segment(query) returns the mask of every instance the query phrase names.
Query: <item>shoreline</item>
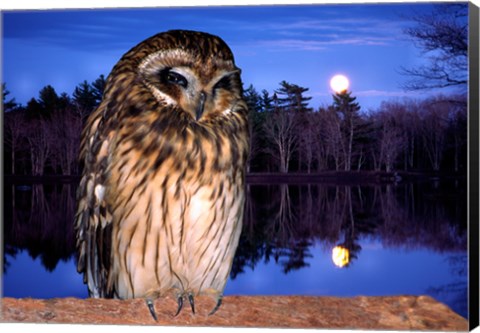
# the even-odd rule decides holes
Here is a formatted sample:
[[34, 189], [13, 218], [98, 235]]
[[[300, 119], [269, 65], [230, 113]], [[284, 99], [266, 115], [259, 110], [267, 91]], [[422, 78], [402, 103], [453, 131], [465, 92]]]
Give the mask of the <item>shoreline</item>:
[[[425, 172], [414, 172], [396, 171], [392, 172], [378, 171], [322, 171], [324, 172], [306, 173], [299, 173], [295, 172], [287, 173], [259, 173], [255, 172], [247, 173], [246, 178], [247, 184], [297, 184], [320, 183], [344, 185], [353, 184], [383, 184], [407, 182], [418, 181], [428, 181], [454, 179], [459, 180], [468, 178], [466, 174], [459, 173]], [[27, 175], [4, 175], [4, 181], [7, 183], [22, 183], [79, 182], [81, 175], [72, 175], [68, 176], [62, 175], [43, 175], [39, 176]]]

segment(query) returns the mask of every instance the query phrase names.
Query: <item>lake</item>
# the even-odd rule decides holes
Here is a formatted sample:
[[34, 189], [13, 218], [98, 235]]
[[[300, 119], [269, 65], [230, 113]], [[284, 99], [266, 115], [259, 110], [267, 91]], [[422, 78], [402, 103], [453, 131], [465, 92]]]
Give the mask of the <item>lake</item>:
[[[243, 230], [225, 295], [299, 295], [348, 297], [353, 296], [428, 295], [446, 304], [466, 319], [468, 315], [467, 236], [467, 194], [465, 181], [452, 180], [444, 181], [435, 180], [381, 184], [341, 185], [321, 183], [283, 184], [249, 184]], [[16, 181], [6, 183], [4, 190], [4, 233], [3, 294], [7, 297], [53, 298], [58, 297], [88, 297], [87, 289], [76, 269], [73, 224], [76, 182], [29, 183]]]

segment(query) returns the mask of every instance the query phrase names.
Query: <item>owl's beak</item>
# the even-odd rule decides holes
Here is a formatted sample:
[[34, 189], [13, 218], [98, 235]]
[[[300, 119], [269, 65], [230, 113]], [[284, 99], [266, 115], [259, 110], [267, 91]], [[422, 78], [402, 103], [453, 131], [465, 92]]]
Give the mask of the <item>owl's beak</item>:
[[206, 96], [205, 92], [201, 92], [200, 95], [199, 101], [197, 105], [196, 112], [196, 120], [198, 121], [201, 117], [203, 115]]

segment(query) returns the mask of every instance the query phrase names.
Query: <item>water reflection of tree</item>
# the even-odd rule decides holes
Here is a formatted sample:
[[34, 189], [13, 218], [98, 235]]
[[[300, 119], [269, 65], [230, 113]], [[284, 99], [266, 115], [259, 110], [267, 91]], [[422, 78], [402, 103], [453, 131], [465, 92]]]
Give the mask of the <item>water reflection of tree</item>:
[[[19, 251], [26, 250], [33, 259], [40, 257], [43, 266], [49, 271], [53, 271], [60, 260], [68, 260], [74, 252], [73, 218], [75, 203], [75, 185], [69, 184], [33, 184], [23, 187], [22, 191], [12, 190], [5, 202], [5, 210], [4, 241], [6, 251], [4, 257], [4, 272], [9, 267], [8, 255], [14, 257]], [[10, 185], [14, 188], [18, 185]]]
[[308, 266], [305, 259], [313, 256], [308, 252], [312, 244], [308, 234], [306, 235], [301, 227], [302, 223], [298, 217], [297, 206], [292, 201], [291, 188], [285, 184], [275, 186], [247, 186], [247, 195], [243, 234], [248, 234], [248, 236], [241, 236], [240, 243], [233, 265], [231, 274], [233, 278], [244, 271], [244, 266], [253, 269], [258, 261], [263, 260], [268, 263], [272, 259], [281, 265], [285, 273]]
[[[466, 251], [467, 242], [466, 223], [466, 182], [454, 182], [446, 185], [442, 183], [435, 187], [428, 183], [392, 185], [358, 186], [338, 186], [319, 184], [293, 185], [248, 185], [244, 226], [231, 274], [233, 279], [247, 268], [254, 269], [259, 262], [275, 261], [287, 273], [309, 266], [313, 244], [318, 244], [329, 251], [335, 246], [341, 244], [350, 250], [352, 259], [361, 260], [359, 239], [367, 237], [378, 239], [385, 247], [402, 248], [427, 248], [439, 252], [452, 251], [463, 255]], [[59, 261], [69, 259], [74, 253], [73, 221], [75, 202], [75, 184], [31, 184], [31, 190], [21, 192], [15, 184], [5, 190], [4, 261], [4, 271], [9, 268], [9, 260], [22, 250], [26, 250], [34, 258], [39, 257], [47, 270], [53, 270]], [[443, 290], [454, 290], [446, 286]]]
[[436, 188], [434, 184], [419, 184], [413, 183], [398, 187], [388, 185], [374, 188], [379, 202], [379, 216], [382, 220], [377, 235], [386, 246], [393, 247], [414, 248], [427, 247], [439, 252], [452, 251], [466, 251], [467, 247], [466, 219], [466, 192], [463, 184], [455, 183], [451, 184], [447, 183], [440, 188]]
[[[336, 186], [335, 191], [334, 208], [333, 217], [339, 224], [340, 228], [336, 237], [337, 241], [336, 246], [347, 249], [349, 254], [349, 258], [348, 262], [345, 266], [347, 267], [352, 264], [353, 260], [357, 258], [362, 248], [359, 243], [360, 236], [374, 233], [378, 220], [374, 206], [368, 204], [371, 200], [371, 194], [369, 189], [362, 188], [359, 186]], [[331, 223], [329, 220], [325, 223]]]
[[272, 258], [282, 266], [285, 273], [308, 266], [308, 260], [311, 256], [310, 250], [313, 243], [319, 244], [329, 251], [336, 245], [342, 245], [350, 250], [350, 259], [357, 259], [361, 250], [359, 239], [367, 237], [379, 240], [385, 247], [402, 248], [428, 248], [438, 252], [453, 251], [466, 251], [466, 209], [464, 205], [466, 193], [462, 187], [461, 183], [455, 182], [454, 189], [444, 186], [436, 189], [428, 183], [416, 183], [399, 185], [345, 186], [329, 186], [321, 184], [293, 185], [280, 184], [274, 185], [249, 185], [244, 224], [244, 228], [232, 271], [232, 278], [243, 272], [245, 267], [254, 268], [259, 261], [267, 262]]
[[360, 187], [340, 186], [329, 187], [320, 184], [294, 185], [279, 184], [264, 186], [249, 185], [248, 190], [244, 228], [232, 271], [232, 278], [243, 271], [244, 266], [253, 269], [261, 259], [268, 263], [272, 258], [283, 267], [284, 273], [310, 266], [307, 260], [312, 257], [310, 250], [315, 241], [321, 241], [322, 245], [330, 249], [340, 241], [350, 250], [352, 259], [356, 257], [361, 248], [358, 241], [360, 235], [372, 232], [375, 226], [374, 221], [374, 212], [371, 206], [365, 204], [365, 195]]
[[263, 240], [264, 235], [263, 233], [265, 214], [262, 214], [262, 210], [258, 208], [259, 204], [259, 200], [256, 200], [256, 193], [252, 191], [252, 187], [247, 184], [246, 193], [246, 201], [242, 234], [248, 234], [250, 237], [240, 237], [239, 244], [232, 267], [231, 275], [233, 279], [239, 274], [244, 272], [244, 268], [248, 267], [253, 270], [258, 261], [259, 261], [264, 257], [266, 250]]

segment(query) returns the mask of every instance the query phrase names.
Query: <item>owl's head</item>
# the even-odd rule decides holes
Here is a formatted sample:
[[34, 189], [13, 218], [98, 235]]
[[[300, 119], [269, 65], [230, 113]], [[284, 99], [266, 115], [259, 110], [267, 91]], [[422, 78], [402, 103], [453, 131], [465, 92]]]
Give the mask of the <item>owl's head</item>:
[[175, 106], [179, 110], [183, 111], [194, 120], [201, 121], [220, 115], [227, 115], [234, 110], [238, 103], [242, 103], [242, 85], [240, 77], [240, 69], [235, 65], [232, 52], [225, 42], [219, 37], [205, 33], [181, 30], [174, 30], [158, 34], [142, 42], [126, 53], [113, 69], [109, 79], [106, 86], [123, 86], [122, 90], [129, 90], [129, 94], [138, 95], [136, 99], [146, 100], [148, 92], [150, 101], [154, 100], [161, 105]]

